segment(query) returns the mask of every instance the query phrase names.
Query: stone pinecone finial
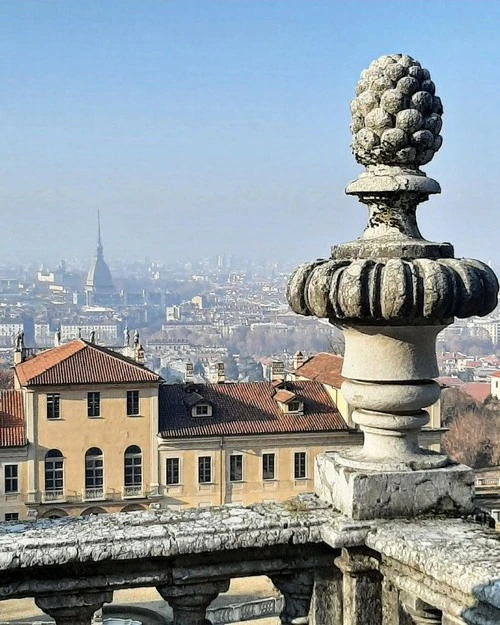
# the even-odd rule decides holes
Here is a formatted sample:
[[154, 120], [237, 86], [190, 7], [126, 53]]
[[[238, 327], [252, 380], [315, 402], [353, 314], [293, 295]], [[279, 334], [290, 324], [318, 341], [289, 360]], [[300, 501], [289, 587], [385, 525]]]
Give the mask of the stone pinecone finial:
[[369, 215], [366, 227], [358, 239], [333, 246], [330, 258], [303, 264], [296, 269], [288, 283], [287, 298], [292, 310], [300, 315], [313, 315], [345, 327], [351, 325], [448, 325], [455, 317], [484, 316], [494, 310], [498, 300], [498, 281], [492, 269], [476, 259], [455, 259], [451, 243], [437, 243], [424, 239], [419, 230], [416, 215], [418, 205], [440, 190], [439, 184], [420, 170], [419, 166], [429, 162], [442, 144], [440, 132], [443, 109], [428, 71], [408, 55], [395, 54], [380, 57], [362, 72], [351, 107], [352, 149], [356, 159], [367, 169], [346, 187], [346, 193], [355, 196], [368, 207]]
[[443, 107], [440, 98], [435, 95], [435, 86], [427, 69], [423, 69], [420, 63], [409, 56], [400, 54], [384, 55], [371, 63], [369, 67], [361, 72], [361, 77], [356, 86], [355, 97], [351, 103], [351, 116], [352, 150], [357, 161], [364, 166], [381, 164], [390, 165], [398, 165], [415, 168], [430, 162], [442, 143], [441, 131]]

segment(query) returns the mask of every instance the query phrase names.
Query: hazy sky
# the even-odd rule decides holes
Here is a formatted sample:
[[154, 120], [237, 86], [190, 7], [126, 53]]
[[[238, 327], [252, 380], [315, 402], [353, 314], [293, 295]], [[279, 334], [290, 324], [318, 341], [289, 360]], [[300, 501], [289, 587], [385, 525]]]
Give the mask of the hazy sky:
[[70, 0], [0, 0], [0, 204], [3, 247], [0, 258], [91, 257], [95, 244], [95, 211], [100, 207], [106, 256], [111, 259], [149, 256], [161, 259], [199, 257], [219, 252], [304, 260], [327, 256], [331, 244], [359, 236], [365, 221], [365, 208], [344, 194], [344, 186], [360, 172], [349, 150], [349, 102], [360, 71], [375, 57], [396, 52], [410, 53], [429, 69], [444, 104], [443, 148], [425, 170], [442, 184], [443, 193], [420, 208], [420, 228], [427, 238], [454, 242], [457, 253], [500, 263], [498, 203], [500, 188], [500, 3], [492, 0], [413, 1], [215, 0]]

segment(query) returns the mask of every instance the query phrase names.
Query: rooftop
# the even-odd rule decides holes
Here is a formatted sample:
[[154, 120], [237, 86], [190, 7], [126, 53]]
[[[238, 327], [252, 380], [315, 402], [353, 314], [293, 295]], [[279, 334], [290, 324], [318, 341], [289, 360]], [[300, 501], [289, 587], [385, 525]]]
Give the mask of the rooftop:
[[21, 386], [50, 386], [92, 384], [152, 383], [161, 381], [160, 376], [132, 360], [112, 350], [88, 342], [83, 339], [77, 339], [45, 351], [15, 366], [15, 373]]
[[295, 371], [295, 375], [320, 382], [334, 388], [340, 388], [344, 378], [341, 374], [343, 359], [342, 357], [331, 353], [321, 352], [310, 358], [301, 366]]
[[2, 390], [0, 393], [0, 448], [11, 447], [18, 447], [27, 445], [24, 425], [23, 410], [22, 392], [17, 390]]
[[202, 396], [214, 409], [211, 417], [192, 417], [190, 408], [186, 405], [187, 387], [181, 384], [165, 385], [160, 386], [160, 436], [164, 438], [175, 438], [197, 436], [244, 435], [257, 434], [270, 434], [348, 430], [347, 425], [321, 383], [313, 381], [286, 382], [288, 392], [292, 393], [305, 404], [302, 415], [283, 413], [276, 400], [276, 390], [270, 382], [210, 384], [197, 386], [196, 394]]

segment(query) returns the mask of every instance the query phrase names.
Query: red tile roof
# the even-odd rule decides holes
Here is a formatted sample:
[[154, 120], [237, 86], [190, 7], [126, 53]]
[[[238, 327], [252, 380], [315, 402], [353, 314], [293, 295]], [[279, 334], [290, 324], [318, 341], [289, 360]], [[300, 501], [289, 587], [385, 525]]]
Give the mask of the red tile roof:
[[27, 444], [24, 424], [22, 391], [18, 390], [2, 390], [0, 393], [0, 448], [23, 446]]
[[500, 377], [500, 371], [499, 371], [497, 372], [496, 372], [488, 374], [490, 376], [488, 377], [492, 377], [496, 378]]
[[161, 378], [155, 373], [114, 351], [88, 342], [82, 339], [78, 339], [40, 353], [32, 358], [16, 365], [14, 369], [21, 386], [48, 386], [91, 384], [131, 383], [161, 382]]
[[454, 376], [439, 376], [441, 377], [435, 378], [435, 380], [441, 388], [458, 387], [464, 386], [465, 382], [459, 378]]
[[331, 353], [320, 352], [309, 359], [295, 371], [295, 375], [304, 378], [317, 381], [335, 388], [340, 389], [341, 384], [345, 379], [341, 374], [343, 359], [342, 357]]
[[288, 389], [304, 402], [304, 415], [283, 413], [275, 399], [275, 390], [270, 382], [233, 383], [198, 385], [198, 391], [213, 407], [213, 417], [192, 417], [190, 408], [184, 402], [186, 391], [185, 384], [161, 385], [159, 407], [160, 437], [165, 438], [180, 438], [185, 437], [292, 433], [348, 430], [347, 425], [321, 383], [307, 380], [286, 383]]
[[490, 383], [482, 382], [473, 382], [469, 383], [466, 383], [461, 386], [460, 390], [476, 401], [481, 403], [485, 401], [487, 397], [491, 394], [491, 387]]

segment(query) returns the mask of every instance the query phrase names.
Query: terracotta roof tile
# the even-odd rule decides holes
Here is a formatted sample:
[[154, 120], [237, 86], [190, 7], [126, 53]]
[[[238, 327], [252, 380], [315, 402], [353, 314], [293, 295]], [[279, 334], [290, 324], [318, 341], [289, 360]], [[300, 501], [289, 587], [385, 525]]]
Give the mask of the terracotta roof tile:
[[21, 386], [54, 386], [74, 384], [140, 383], [151, 382], [161, 382], [161, 377], [128, 358], [109, 349], [89, 343], [82, 339], [78, 339], [40, 353], [32, 358], [16, 365], [14, 369]]
[[186, 388], [183, 384], [164, 385], [160, 387], [159, 413], [160, 436], [164, 438], [174, 438], [207, 436], [295, 433], [348, 430], [347, 425], [321, 383], [312, 380], [287, 382], [288, 387], [304, 404], [304, 415], [283, 413], [275, 399], [273, 386], [267, 382], [232, 383], [199, 385], [198, 391], [213, 407], [213, 417], [192, 417], [190, 408], [185, 404]]
[[275, 400], [281, 403], [285, 403], [295, 398], [296, 398], [296, 394], [292, 392], [285, 389], [281, 389], [276, 392], [276, 393], [274, 397]]
[[320, 352], [309, 359], [295, 371], [295, 375], [304, 378], [317, 381], [335, 388], [339, 389], [342, 383], [345, 379], [341, 374], [343, 359], [342, 357], [331, 353]]
[[477, 402], [484, 402], [491, 393], [491, 387], [490, 383], [480, 382], [472, 382], [468, 383], [464, 383], [459, 389]]
[[0, 393], [0, 448], [23, 446], [27, 444], [24, 424], [22, 391], [18, 390], [2, 390]]

